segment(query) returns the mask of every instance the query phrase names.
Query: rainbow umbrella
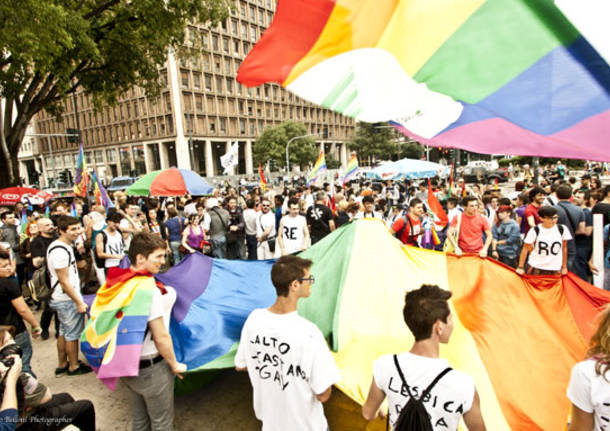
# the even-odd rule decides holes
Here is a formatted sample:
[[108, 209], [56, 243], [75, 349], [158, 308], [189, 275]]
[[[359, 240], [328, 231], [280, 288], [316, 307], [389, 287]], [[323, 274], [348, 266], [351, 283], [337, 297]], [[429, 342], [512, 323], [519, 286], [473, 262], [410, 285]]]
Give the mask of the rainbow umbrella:
[[197, 174], [193, 171], [175, 168], [168, 169], [154, 171], [144, 176], [130, 186], [126, 190], [127, 194], [133, 196], [181, 196], [189, 194], [195, 196], [200, 196], [212, 194], [213, 187]]

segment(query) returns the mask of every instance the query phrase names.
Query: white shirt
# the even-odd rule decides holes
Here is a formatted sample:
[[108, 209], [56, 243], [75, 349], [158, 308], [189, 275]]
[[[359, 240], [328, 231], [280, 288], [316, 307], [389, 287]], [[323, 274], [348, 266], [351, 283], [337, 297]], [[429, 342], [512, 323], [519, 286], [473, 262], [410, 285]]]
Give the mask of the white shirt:
[[[156, 287], [154, 289], [151, 306], [147, 322], [163, 317], [163, 322], [167, 330], [169, 330], [170, 318], [172, 309], [176, 300], [176, 290], [169, 286], [165, 286], [166, 290], [166, 295], [162, 294], [160, 289]], [[152, 339], [152, 333], [149, 328], [145, 335], [142, 345], [141, 358], [152, 359], [160, 354], [159, 353]]]
[[252, 312], [246, 321], [242, 330], [240, 343], [235, 358], [235, 365], [239, 368], [247, 367], [249, 376], [253, 389], [253, 403], [256, 417], [263, 422], [263, 431], [326, 431], [328, 427], [322, 404], [316, 397], [340, 379], [340, 374], [321, 332], [315, 324], [301, 317], [295, 312], [284, 314], [275, 314], [266, 309], [257, 309]]
[[[432, 389], [428, 398], [422, 401], [431, 418], [431, 422], [435, 431], [458, 431], [460, 417], [471, 409], [474, 398], [475, 389], [474, 382], [471, 376], [456, 370], [452, 370], [443, 376]], [[386, 395], [388, 399], [390, 423], [393, 426], [398, 418], [401, 409], [407, 402], [409, 397], [406, 389], [403, 385], [393, 360], [393, 355], [383, 355], [373, 363], [373, 376], [375, 383]], [[398, 359], [402, 372], [411, 391], [415, 397], [419, 397], [422, 393], [443, 370], [449, 366], [448, 362], [441, 358], [429, 358], [405, 352], [398, 355]]]
[[572, 239], [569, 229], [563, 225], [563, 238], [557, 225], [548, 229], [539, 224], [538, 226], [540, 233], [536, 238], [536, 229], [530, 229], [524, 239], [524, 244], [534, 244], [534, 250], [530, 253], [528, 263], [531, 266], [538, 269], [552, 271], [560, 271], [563, 261], [563, 251], [562, 253], [563, 240], [567, 241]]
[[58, 239], [52, 242], [49, 246], [47, 252], [47, 263], [50, 279], [51, 287], [55, 286], [51, 299], [58, 302], [73, 300], [64, 292], [62, 287], [58, 280], [56, 269], [68, 268], [69, 276], [69, 282], [78, 297], [82, 298], [80, 290], [80, 281], [75, 257], [72, 246], [66, 244]]
[[[287, 215], [282, 218], [282, 234], [284, 249], [287, 254], [298, 252], [302, 250], [305, 246], [304, 242], [305, 238], [304, 232], [304, 228], [307, 222], [305, 217], [300, 215], [294, 217]], [[280, 251], [278, 246], [277, 250]]]
[[256, 231], [257, 236], [261, 236], [264, 232], [266, 230], [271, 226], [271, 229], [267, 238], [271, 238], [276, 235], [275, 222], [275, 214], [270, 211], [266, 213], [259, 212], [257, 218], [257, 233]]
[[258, 213], [254, 209], [248, 208], [243, 211], [243, 217], [245, 225], [245, 235], [256, 235], [257, 231], [257, 223]]
[[[595, 360], [590, 359], [577, 363], [572, 369], [570, 381], [567, 390], [567, 396], [574, 405], [585, 412], [594, 414], [594, 430], [602, 430], [608, 427], [609, 422], [601, 418], [610, 418], [610, 383], [602, 376], [597, 374], [595, 370]], [[610, 379], [610, 373], [606, 373], [606, 378]]]
[[[124, 244], [123, 239], [121, 233], [117, 231], [112, 234], [105, 228], [104, 232], [107, 238], [105, 247], [104, 248], [104, 253], [108, 254], [117, 255], [123, 255], [124, 251]], [[120, 263], [120, 259], [105, 259], [104, 266], [106, 268], [117, 267]]]
[[383, 219], [383, 215], [376, 211], [371, 212], [373, 213], [369, 213], [364, 211], [360, 211], [355, 215], [354, 219], [371, 218], [376, 218]]

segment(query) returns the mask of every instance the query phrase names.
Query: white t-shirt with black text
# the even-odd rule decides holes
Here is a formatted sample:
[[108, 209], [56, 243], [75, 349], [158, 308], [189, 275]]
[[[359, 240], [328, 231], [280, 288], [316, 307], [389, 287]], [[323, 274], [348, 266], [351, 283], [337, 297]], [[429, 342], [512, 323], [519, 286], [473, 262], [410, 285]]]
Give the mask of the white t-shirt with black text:
[[577, 363], [572, 369], [570, 381], [567, 390], [567, 396], [573, 404], [581, 410], [594, 415], [594, 430], [610, 429], [610, 382], [610, 371], [606, 375], [607, 381], [602, 375], [598, 375], [595, 370], [596, 361], [593, 359], [590, 359]]
[[570, 241], [572, 237], [568, 228], [563, 225], [563, 236], [557, 225], [550, 228], [545, 228], [540, 223], [537, 227], [540, 233], [536, 236], [536, 229], [530, 229], [524, 239], [525, 244], [533, 244], [534, 248], [530, 253], [528, 263], [531, 266], [538, 269], [550, 271], [557, 271], [561, 270], [563, 259], [563, 240]]
[[62, 287], [58, 280], [56, 269], [68, 268], [69, 276], [69, 282], [78, 297], [82, 298], [80, 290], [80, 280], [76, 263], [73, 247], [64, 243], [58, 239], [52, 242], [47, 249], [47, 266], [50, 279], [51, 287], [55, 286], [50, 300], [59, 302], [64, 301], [71, 301], [72, 299], [64, 292]]
[[[176, 300], [176, 293], [175, 289], [169, 286], [164, 286], [166, 291], [164, 295], [158, 287], [154, 288], [151, 306], [147, 321], [149, 322], [162, 316], [165, 327], [169, 330], [171, 312]], [[146, 332], [142, 345], [141, 358], [152, 359], [160, 354], [157, 349], [152, 338], [152, 333], [149, 328]]]
[[[124, 243], [123, 238], [121, 232], [117, 231], [110, 233], [106, 228], [104, 232], [106, 236], [106, 242], [104, 250], [104, 253], [114, 255], [123, 255], [124, 251]], [[113, 259], [107, 258], [104, 263], [104, 267], [107, 268], [115, 267], [119, 266], [121, 259]]]
[[[283, 238], [283, 242], [286, 254], [289, 254], [301, 251], [305, 247], [305, 243], [304, 227], [306, 226], [307, 222], [305, 217], [301, 215], [294, 217], [287, 215], [282, 218], [282, 227], [283, 229], [281, 233]], [[278, 246], [277, 253], [281, 252]]]
[[321, 394], [340, 379], [340, 374], [321, 332], [315, 324], [301, 317], [295, 312], [284, 314], [276, 314], [266, 309], [258, 309], [253, 311], [245, 322], [235, 360], [236, 368], [247, 368], [250, 380], [253, 387], [253, 403], [256, 417], [263, 422], [263, 431], [284, 431], [288, 430], [311, 431], [327, 431], [328, 427], [321, 401], [317, 401], [316, 394]]
[[[422, 401], [431, 418], [431, 423], [435, 431], [457, 431], [461, 416], [471, 410], [474, 398], [475, 386], [472, 377], [457, 370], [451, 370], [440, 379], [432, 389], [429, 396]], [[390, 425], [394, 426], [402, 408], [409, 400], [407, 389], [403, 385], [392, 355], [383, 355], [373, 363], [373, 376], [375, 383], [386, 395], [388, 400]], [[445, 359], [423, 357], [406, 352], [397, 355], [400, 366], [407, 383], [414, 397], [419, 397], [430, 384], [449, 364]]]

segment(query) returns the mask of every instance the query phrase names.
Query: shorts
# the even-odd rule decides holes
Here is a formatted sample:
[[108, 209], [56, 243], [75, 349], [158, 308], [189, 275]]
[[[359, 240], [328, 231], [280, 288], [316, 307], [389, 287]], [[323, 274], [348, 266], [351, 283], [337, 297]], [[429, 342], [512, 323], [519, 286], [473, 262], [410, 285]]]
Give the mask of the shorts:
[[59, 335], [64, 337], [66, 341], [76, 341], [80, 339], [81, 334], [84, 329], [84, 313], [78, 313], [76, 305], [72, 300], [67, 301], [51, 301], [49, 305], [54, 310], [57, 312], [57, 317], [60, 323], [59, 326]]

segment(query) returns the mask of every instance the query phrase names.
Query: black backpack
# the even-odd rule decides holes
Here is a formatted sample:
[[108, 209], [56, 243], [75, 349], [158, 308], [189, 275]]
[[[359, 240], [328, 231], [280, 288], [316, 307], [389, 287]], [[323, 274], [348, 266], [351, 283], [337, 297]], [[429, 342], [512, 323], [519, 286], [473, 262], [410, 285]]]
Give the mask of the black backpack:
[[[105, 265], [105, 258], [102, 258], [98, 257], [97, 250], [95, 249], [93, 255], [94, 253], [95, 263], [96, 267], [100, 269], [104, 269]], [[108, 239], [108, 237], [104, 230], [102, 230], [97, 233], [102, 235], [103, 243], [103, 251], [105, 252]], [[120, 229], [117, 229], [117, 232], [122, 235]], [[123, 245], [123, 240], [121, 237], [121, 242]]]
[[409, 400], [403, 407], [393, 428], [394, 431], [433, 431], [433, 426], [431, 422], [431, 418], [424, 405], [422, 400], [426, 399], [432, 389], [442, 377], [453, 369], [449, 367], [443, 370], [430, 384], [424, 391], [420, 397], [416, 399], [413, 395], [405, 379], [398, 362], [397, 356], [393, 355], [394, 362], [402, 382], [406, 388], [409, 396]]

